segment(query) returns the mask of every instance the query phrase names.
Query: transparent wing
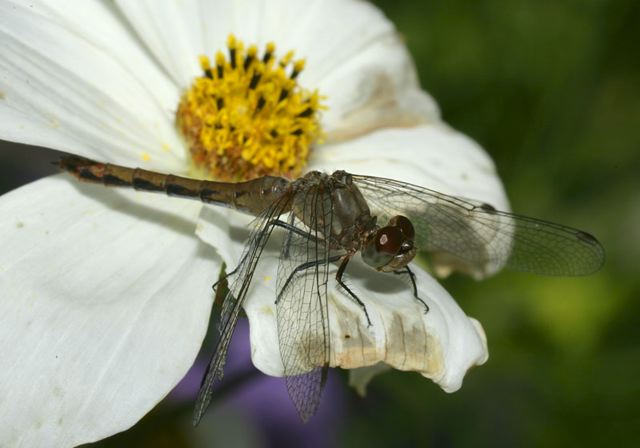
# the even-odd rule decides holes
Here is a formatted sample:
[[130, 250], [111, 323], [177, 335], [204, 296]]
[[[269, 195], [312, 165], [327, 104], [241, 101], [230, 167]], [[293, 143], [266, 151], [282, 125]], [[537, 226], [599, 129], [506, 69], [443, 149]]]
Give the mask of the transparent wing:
[[193, 424], [197, 425], [208, 407], [210, 402], [215, 383], [222, 378], [224, 365], [226, 361], [228, 347], [235, 329], [238, 317], [250, 286], [253, 275], [261, 254], [274, 228], [273, 221], [286, 211], [290, 201], [289, 195], [285, 195], [269, 207], [253, 221], [254, 227], [247, 241], [240, 261], [234, 272], [235, 279], [231, 285], [223, 303], [219, 328], [220, 333], [215, 351], [209, 364], [197, 397], [194, 411]]
[[586, 275], [599, 270], [604, 261], [604, 250], [595, 237], [583, 231], [541, 220], [495, 210], [491, 205], [447, 195], [418, 186], [390, 179], [354, 175], [353, 180], [363, 193], [374, 213], [383, 219], [399, 214], [407, 216], [413, 223], [416, 229], [416, 243], [419, 249], [435, 253], [443, 252], [474, 266], [494, 271], [504, 266], [515, 270], [547, 275]]
[[317, 410], [327, 373], [330, 356], [329, 321], [327, 303], [327, 285], [331, 259], [328, 241], [325, 238], [331, 226], [332, 213], [330, 194], [318, 193], [318, 189], [314, 188], [307, 191], [301, 191], [295, 196], [294, 203], [305, 217], [308, 227], [298, 220], [292, 212], [289, 218], [290, 228], [283, 243], [277, 278], [277, 320], [279, 344], [288, 392], [302, 420], [307, 421]]

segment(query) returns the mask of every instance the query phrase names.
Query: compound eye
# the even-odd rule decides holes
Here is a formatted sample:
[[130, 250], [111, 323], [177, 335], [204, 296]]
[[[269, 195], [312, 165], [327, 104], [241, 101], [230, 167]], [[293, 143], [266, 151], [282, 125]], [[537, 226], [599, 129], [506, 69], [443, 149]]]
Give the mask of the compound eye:
[[389, 264], [398, 253], [402, 247], [404, 238], [400, 230], [394, 227], [384, 227], [377, 230], [375, 234], [364, 246], [361, 253], [364, 261], [371, 266], [379, 270]]
[[401, 228], [388, 226], [378, 230], [376, 234], [376, 248], [378, 252], [395, 255], [399, 252], [405, 239]]
[[407, 217], [400, 215], [396, 215], [389, 220], [388, 226], [398, 228], [402, 233], [406, 239], [413, 240], [415, 233], [414, 228], [411, 222]]

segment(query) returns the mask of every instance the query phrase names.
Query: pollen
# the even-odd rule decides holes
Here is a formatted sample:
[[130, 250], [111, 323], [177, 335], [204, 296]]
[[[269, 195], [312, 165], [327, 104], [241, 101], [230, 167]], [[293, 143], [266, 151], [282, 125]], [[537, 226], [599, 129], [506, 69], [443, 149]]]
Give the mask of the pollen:
[[312, 146], [321, 140], [320, 112], [325, 109], [318, 91], [310, 91], [301, 87], [296, 80], [305, 67], [305, 59], [295, 59], [292, 51], [278, 59], [276, 55], [276, 46], [269, 42], [261, 54], [254, 44], [247, 48], [231, 34], [227, 42], [227, 55], [219, 51], [213, 62], [205, 55], [199, 57], [202, 73], [183, 94], [176, 115], [176, 123], [189, 148], [195, 168], [206, 176], [220, 180], [235, 181], [266, 175], [274, 175], [292, 178], [299, 176], [307, 161]]

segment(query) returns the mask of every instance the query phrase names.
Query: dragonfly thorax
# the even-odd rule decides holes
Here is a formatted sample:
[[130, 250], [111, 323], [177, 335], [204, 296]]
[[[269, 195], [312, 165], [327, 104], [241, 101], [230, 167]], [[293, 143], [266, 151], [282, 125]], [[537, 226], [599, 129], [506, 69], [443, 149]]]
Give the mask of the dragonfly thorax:
[[354, 253], [359, 250], [364, 237], [376, 228], [376, 218], [372, 215], [365, 199], [357, 186], [353, 183], [351, 175], [343, 171], [337, 171], [330, 175], [314, 171], [295, 181], [291, 188], [295, 193], [292, 209], [296, 217], [300, 220], [310, 229], [316, 230], [329, 240], [332, 249], [341, 249]]

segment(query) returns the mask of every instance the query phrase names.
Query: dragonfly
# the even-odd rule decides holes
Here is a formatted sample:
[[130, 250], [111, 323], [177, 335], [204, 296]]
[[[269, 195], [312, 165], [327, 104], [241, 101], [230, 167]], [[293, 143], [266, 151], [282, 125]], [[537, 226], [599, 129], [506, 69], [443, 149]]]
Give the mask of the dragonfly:
[[363, 261], [376, 271], [406, 275], [410, 279], [415, 299], [428, 311], [428, 306], [418, 295], [415, 277], [409, 265], [419, 251], [439, 255], [470, 271], [474, 269], [496, 270], [503, 267], [543, 275], [580, 276], [597, 272], [604, 263], [604, 249], [595, 237], [584, 231], [538, 219], [497, 210], [490, 204], [445, 194], [403, 181], [337, 171], [330, 174], [313, 171], [295, 180], [266, 176], [243, 182], [221, 182], [183, 177], [99, 162], [71, 155], [60, 158], [59, 167], [82, 181], [166, 194], [231, 208], [253, 215], [255, 219], [238, 264], [224, 279], [234, 276], [222, 304], [217, 344], [202, 382], [195, 406], [193, 422], [197, 426], [210, 403], [217, 383], [222, 379], [228, 348], [261, 255], [274, 230], [278, 228], [283, 232], [276, 282], [276, 316], [279, 348], [288, 392], [301, 418], [305, 422], [316, 413], [327, 376], [331, 352], [327, 288], [332, 275], [347, 296], [362, 308], [364, 319], [371, 325], [366, 306], [345, 282], [345, 273], [350, 261], [359, 253]]

